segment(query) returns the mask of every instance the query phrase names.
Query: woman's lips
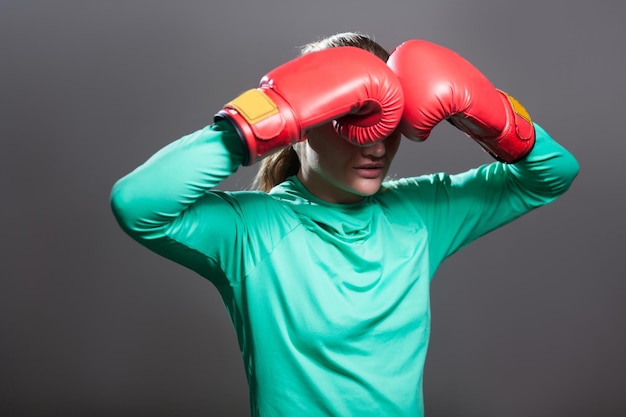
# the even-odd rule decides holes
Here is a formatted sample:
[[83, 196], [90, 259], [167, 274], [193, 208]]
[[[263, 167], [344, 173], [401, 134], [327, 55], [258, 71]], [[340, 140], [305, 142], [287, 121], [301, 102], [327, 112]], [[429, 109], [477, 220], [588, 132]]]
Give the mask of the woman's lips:
[[374, 179], [378, 178], [382, 176], [384, 172], [384, 166], [380, 164], [366, 164], [362, 165], [356, 166], [354, 168], [358, 175], [364, 178], [369, 179]]

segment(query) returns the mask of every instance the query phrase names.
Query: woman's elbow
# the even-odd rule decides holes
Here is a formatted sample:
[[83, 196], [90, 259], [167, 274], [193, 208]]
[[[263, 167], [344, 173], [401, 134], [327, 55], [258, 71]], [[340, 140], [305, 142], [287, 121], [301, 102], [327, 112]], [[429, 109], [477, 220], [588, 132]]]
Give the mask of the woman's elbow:
[[120, 226], [124, 229], [128, 226], [130, 217], [130, 211], [129, 209], [132, 205], [132, 201], [123, 186], [120, 185], [121, 180], [118, 180], [113, 186], [110, 193], [110, 206], [114, 216]]
[[120, 227], [127, 233], [134, 236], [140, 232], [140, 227], [137, 226], [141, 223], [140, 204], [140, 199], [137, 193], [132, 190], [124, 180], [124, 177], [115, 183], [112, 188], [110, 194], [110, 205], [112, 212]]
[[555, 191], [558, 196], [566, 192], [571, 186], [578, 175], [580, 170], [580, 165], [576, 158], [570, 152], [565, 152], [560, 158], [560, 162], [557, 167], [557, 168], [553, 174], [559, 180], [554, 182], [556, 182]]

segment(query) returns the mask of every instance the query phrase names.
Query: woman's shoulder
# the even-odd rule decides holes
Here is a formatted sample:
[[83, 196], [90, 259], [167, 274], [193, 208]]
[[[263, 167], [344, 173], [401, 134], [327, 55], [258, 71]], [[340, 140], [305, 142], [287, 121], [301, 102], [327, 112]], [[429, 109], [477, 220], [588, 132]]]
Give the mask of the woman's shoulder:
[[450, 182], [451, 176], [444, 172], [426, 174], [410, 177], [394, 178], [384, 181], [379, 192], [380, 194], [391, 193], [398, 193], [402, 194], [407, 192], [411, 193], [417, 190], [426, 190], [426, 189], [440, 186]]
[[234, 191], [216, 190], [212, 190], [207, 193], [207, 197], [220, 199], [234, 208], [239, 211], [249, 212], [260, 211], [267, 213], [284, 208], [284, 204], [278, 199], [266, 192], [258, 190], [238, 190]]

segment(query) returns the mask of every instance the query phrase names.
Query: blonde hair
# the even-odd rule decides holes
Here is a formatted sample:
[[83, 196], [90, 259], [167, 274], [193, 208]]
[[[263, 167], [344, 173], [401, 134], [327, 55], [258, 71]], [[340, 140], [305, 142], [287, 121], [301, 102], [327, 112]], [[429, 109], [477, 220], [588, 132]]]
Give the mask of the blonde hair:
[[[252, 188], [268, 192], [275, 186], [282, 182], [289, 177], [297, 174], [300, 168], [300, 161], [293, 147], [292, 145], [266, 157], [261, 161], [259, 169], [253, 181]], [[334, 47], [351, 46], [367, 50], [386, 62], [389, 57], [389, 52], [371, 38], [366, 35], [355, 32], [343, 32], [306, 44], [299, 49], [301, 55]]]

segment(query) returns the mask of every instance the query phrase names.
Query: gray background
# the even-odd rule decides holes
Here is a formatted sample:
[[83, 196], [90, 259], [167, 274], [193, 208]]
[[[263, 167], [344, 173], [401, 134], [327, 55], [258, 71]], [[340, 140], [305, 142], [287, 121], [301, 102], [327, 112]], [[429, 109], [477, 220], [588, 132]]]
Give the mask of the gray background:
[[[626, 414], [625, 249], [624, 136], [626, 5], [622, 0], [574, 1], [430, 0], [394, 1], [348, 0], [110, 1], [106, 2], [2, 0], [0, 4], [1, 265], [0, 296], [0, 416], [245, 416], [248, 411], [247, 388], [234, 333], [215, 289], [200, 277], [147, 251], [121, 232], [111, 214], [108, 201], [111, 184], [165, 144], [210, 122], [222, 104], [256, 83], [265, 72], [295, 56], [298, 45], [344, 30], [365, 31], [389, 49], [407, 39], [424, 38], [458, 51], [484, 72], [496, 86], [515, 95], [541, 124], [578, 157], [582, 171], [570, 191], [559, 200], [489, 235], [449, 259], [438, 272], [432, 287], [433, 333], [424, 377], [427, 416], [622, 416]], [[457, 131], [441, 124], [426, 143], [404, 142], [392, 172], [399, 176], [439, 171], [459, 171], [490, 160], [478, 147]], [[244, 168], [223, 185], [227, 190], [247, 187], [255, 168]]]

